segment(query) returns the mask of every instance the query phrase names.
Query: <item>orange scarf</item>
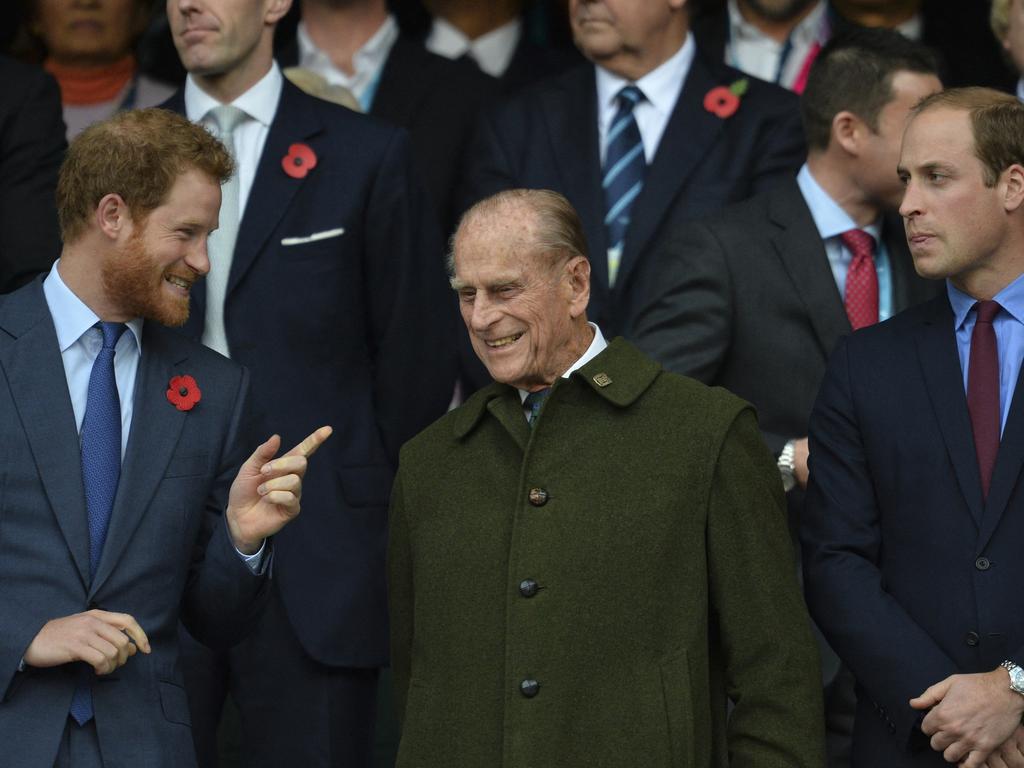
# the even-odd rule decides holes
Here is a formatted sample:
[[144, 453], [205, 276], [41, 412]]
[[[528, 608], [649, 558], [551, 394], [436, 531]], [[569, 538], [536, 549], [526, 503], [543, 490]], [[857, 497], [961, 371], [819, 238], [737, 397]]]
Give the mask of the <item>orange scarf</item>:
[[49, 58], [44, 61], [44, 69], [55, 77], [60, 87], [63, 104], [77, 106], [96, 104], [113, 100], [124, 88], [134, 75], [136, 70], [136, 61], [134, 56], [130, 54], [110, 65], [94, 68], [84, 68], [62, 65]]

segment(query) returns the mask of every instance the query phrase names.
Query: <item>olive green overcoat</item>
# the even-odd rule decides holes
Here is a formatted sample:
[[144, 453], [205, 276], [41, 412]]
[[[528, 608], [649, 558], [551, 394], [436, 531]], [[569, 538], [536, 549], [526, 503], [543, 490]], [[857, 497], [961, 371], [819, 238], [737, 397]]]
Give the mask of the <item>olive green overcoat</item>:
[[[817, 653], [797, 581], [778, 473], [760, 438], [752, 408], [728, 393], [666, 372], [625, 342], [617, 340], [588, 364], [555, 384], [531, 431], [515, 388], [491, 384], [405, 445], [393, 494], [389, 562], [394, 674], [402, 732], [397, 768], [651, 768], [704, 766], [822, 768], [824, 762], [821, 687]], [[727, 696], [735, 703], [727, 718]]]

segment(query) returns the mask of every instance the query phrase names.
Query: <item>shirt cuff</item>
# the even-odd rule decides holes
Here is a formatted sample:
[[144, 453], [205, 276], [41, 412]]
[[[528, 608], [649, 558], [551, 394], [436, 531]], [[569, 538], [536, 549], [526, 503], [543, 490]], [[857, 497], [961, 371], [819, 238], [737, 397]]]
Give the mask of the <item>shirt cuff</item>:
[[258, 551], [251, 555], [247, 555], [236, 549], [236, 553], [240, 556], [253, 574], [258, 575], [262, 574], [264, 563], [264, 556], [266, 548], [266, 539], [264, 539]]
[[26, 670], [27, 666], [23, 657], [19, 662], [17, 670], [17, 672], [23, 672]]

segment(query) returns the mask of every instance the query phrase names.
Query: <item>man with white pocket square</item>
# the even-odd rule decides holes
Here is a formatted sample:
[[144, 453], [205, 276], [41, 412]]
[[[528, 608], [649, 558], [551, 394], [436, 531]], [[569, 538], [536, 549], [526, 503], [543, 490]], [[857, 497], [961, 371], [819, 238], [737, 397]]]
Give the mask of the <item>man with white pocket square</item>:
[[240, 709], [245, 766], [367, 766], [372, 744], [377, 671], [389, 658], [384, 568], [387, 502], [399, 446], [447, 408], [454, 382], [454, 306], [444, 281], [441, 239], [432, 215], [420, 207], [410, 170], [406, 133], [306, 94], [285, 80], [272, 56], [273, 30], [292, 0], [167, 0], [167, 14], [176, 46], [189, 76], [184, 88], [164, 105], [208, 126], [233, 151], [239, 168], [237, 183], [225, 185], [218, 230], [210, 240], [211, 273], [205, 285], [194, 291], [187, 333], [250, 368], [253, 398], [265, 428], [280, 433], [286, 443], [310, 425], [332, 423], [339, 438], [325, 446], [325, 470], [304, 487], [302, 522], [275, 539], [274, 588], [264, 619], [248, 639], [220, 658], [194, 643], [185, 658], [200, 766], [215, 765], [217, 721], [228, 691]]

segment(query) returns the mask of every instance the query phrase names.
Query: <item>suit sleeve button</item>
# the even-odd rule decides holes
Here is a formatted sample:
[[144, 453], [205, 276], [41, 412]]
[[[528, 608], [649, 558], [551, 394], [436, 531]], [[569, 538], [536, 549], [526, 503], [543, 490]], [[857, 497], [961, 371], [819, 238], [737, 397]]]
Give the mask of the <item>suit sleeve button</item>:
[[984, 557], [978, 557], [975, 562], [975, 566], [978, 570], [983, 571], [988, 570], [991, 566], [991, 562], [988, 558]]
[[536, 595], [539, 589], [538, 583], [534, 580], [529, 578], [521, 581], [519, 585], [519, 593], [525, 598], [530, 598]]
[[532, 488], [529, 492], [529, 500], [530, 504], [536, 507], [544, 506], [547, 503], [549, 496], [548, 492], [542, 488]]
[[975, 647], [979, 645], [980, 641], [980, 637], [978, 633], [972, 631], [968, 632], [965, 638], [965, 643], [971, 647]]
[[524, 679], [520, 684], [520, 691], [523, 696], [527, 698], [534, 698], [539, 692], [540, 685], [539, 682], [533, 679]]

